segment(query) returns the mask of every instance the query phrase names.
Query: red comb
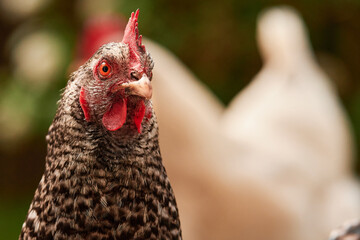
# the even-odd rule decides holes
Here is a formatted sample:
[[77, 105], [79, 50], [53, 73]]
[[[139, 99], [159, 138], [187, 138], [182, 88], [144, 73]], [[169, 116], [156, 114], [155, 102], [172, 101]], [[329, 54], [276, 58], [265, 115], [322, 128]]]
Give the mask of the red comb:
[[145, 52], [145, 47], [146, 46], [142, 45], [142, 35], [139, 35], [138, 25], [138, 21], [139, 9], [137, 9], [134, 15], [134, 12], [132, 12], [131, 17], [130, 17], [124, 32], [124, 36], [122, 42], [126, 43], [129, 45], [130, 49], [137, 49], [141, 51]]

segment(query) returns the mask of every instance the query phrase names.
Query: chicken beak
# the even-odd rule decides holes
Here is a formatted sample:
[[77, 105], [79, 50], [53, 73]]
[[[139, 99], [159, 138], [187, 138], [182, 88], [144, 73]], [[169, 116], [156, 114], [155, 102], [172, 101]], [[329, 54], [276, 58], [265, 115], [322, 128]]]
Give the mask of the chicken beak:
[[150, 81], [146, 74], [143, 74], [141, 78], [137, 81], [130, 82], [118, 84], [112, 87], [111, 92], [114, 93], [119, 91], [120, 90], [124, 90], [126, 95], [133, 95], [143, 97], [147, 99], [151, 99], [152, 95], [152, 86]]

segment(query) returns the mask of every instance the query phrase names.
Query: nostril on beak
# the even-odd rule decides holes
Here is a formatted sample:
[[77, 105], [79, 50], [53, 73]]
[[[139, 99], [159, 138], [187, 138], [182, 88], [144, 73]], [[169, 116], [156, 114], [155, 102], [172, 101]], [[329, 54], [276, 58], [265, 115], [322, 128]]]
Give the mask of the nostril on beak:
[[127, 95], [134, 95], [146, 98], [146, 99], [150, 99], [152, 95], [152, 86], [150, 81], [146, 74], [143, 74], [139, 80], [123, 83], [117, 83], [111, 88], [111, 92], [114, 93], [120, 90], [124, 90]]
[[136, 71], [132, 72], [131, 73], [131, 78], [135, 80], [139, 80], [141, 78], [141, 74], [138, 72], [134, 72]]

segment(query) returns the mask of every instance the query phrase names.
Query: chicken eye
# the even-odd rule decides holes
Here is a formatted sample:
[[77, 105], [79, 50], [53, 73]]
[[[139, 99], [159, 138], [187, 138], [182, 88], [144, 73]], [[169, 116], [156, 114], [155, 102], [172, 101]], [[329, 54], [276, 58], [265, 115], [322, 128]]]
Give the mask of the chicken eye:
[[99, 66], [99, 69], [98, 70], [101, 77], [104, 78], [109, 76], [111, 72], [111, 67], [108, 63], [108, 62], [104, 60], [104, 61], [101, 62]]

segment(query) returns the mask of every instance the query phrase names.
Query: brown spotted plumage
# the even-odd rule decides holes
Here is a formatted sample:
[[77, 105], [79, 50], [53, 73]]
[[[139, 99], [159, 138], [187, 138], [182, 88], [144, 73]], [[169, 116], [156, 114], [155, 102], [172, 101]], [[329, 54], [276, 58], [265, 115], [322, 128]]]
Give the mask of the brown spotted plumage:
[[181, 239], [180, 221], [174, 194], [162, 162], [158, 140], [158, 128], [150, 99], [151, 95], [151, 79], [153, 64], [150, 56], [145, 50], [137, 29], [138, 12], [130, 18], [126, 31], [128, 32], [121, 43], [110, 43], [103, 46], [86, 63], [73, 73], [63, 93], [54, 119], [47, 136], [47, 152], [45, 170], [37, 189], [21, 231], [20, 239]]

